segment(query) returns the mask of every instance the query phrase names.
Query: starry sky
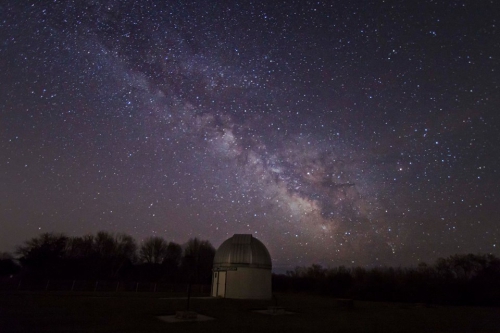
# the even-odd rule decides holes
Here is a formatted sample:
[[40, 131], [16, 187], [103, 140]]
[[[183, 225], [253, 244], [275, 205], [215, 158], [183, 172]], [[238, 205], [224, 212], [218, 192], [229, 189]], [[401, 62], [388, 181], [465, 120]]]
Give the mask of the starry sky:
[[139, 241], [153, 234], [182, 244], [192, 237], [207, 239], [216, 247], [235, 233], [251, 233], [267, 245], [276, 271], [316, 263], [326, 266], [350, 265], [413, 265], [458, 253], [491, 253], [500, 256], [500, 40], [499, 33], [500, 4], [496, 1], [192, 1], [85, 0], [54, 1], [6, 0], [0, 6], [0, 251], [12, 251], [25, 240], [47, 231], [79, 236], [103, 230], [128, 233]]

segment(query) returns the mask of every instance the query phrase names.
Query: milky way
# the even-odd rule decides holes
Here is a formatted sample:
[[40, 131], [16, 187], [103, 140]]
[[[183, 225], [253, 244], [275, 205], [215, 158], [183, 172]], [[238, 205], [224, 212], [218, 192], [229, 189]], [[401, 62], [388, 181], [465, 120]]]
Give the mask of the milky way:
[[79, 235], [104, 230], [129, 233], [138, 240], [154, 234], [181, 243], [194, 236], [209, 240], [216, 246], [234, 233], [252, 233], [268, 245], [276, 270], [315, 263], [326, 265], [410, 265], [461, 252], [500, 254], [499, 199], [499, 72], [500, 39], [497, 35], [500, 6], [493, 1], [451, 1], [385, 2], [324, 1], [248, 2], [90, 1], [8, 1], [1, 5], [0, 178], [0, 250], [11, 251], [26, 239], [48, 231]]

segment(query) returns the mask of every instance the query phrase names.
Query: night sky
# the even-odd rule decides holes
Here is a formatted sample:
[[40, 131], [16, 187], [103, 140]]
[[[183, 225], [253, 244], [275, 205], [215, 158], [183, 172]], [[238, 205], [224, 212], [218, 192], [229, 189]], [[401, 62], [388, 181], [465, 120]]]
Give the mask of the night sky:
[[332, 267], [340, 265], [415, 265], [458, 253], [500, 253], [500, 4], [496, 1], [125, 1], [7, 1], [0, 4], [0, 251], [13, 251], [18, 244], [43, 232], [61, 232], [75, 237], [103, 230], [130, 234], [139, 241], [153, 234], [181, 244], [193, 236], [208, 240], [216, 247], [235, 233], [251, 233], [267, 245], [277, 271], [314, 263]]

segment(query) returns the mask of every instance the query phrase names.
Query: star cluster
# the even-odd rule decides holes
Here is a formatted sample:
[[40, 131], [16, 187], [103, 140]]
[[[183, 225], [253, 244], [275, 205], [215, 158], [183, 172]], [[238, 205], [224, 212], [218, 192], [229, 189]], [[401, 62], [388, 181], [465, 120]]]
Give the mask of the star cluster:
[[129, 233], [139, 240], [154, 234], [181, 243], [194, 236], [209, 240], [216, 246], [234, 233], [252, 233], [269, 247], [276, 270], [315, 263], [327, 265], [412, 265], [456, 253], [473, 252], [500, 254], [499, 199], [499, 70], [500, 40], [497, 35], [500, 6], [494, 1], [428, 1], [406, 2], [380, 1], [214, 1], [6, 1], [0, 15], [0, 200], [1, 246], [6, 251], [41, 232], [54, 231], [77, 235], [104, 230]]

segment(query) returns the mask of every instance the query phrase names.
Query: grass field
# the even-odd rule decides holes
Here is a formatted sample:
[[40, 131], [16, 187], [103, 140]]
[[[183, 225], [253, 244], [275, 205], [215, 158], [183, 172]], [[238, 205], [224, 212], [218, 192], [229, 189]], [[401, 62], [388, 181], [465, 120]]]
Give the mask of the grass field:
[[500, 332], [500, 309], [496, 308], [404, 305], [392, 303], [360, 302], [356, 300], [354, 309], [338, 308], [333, 298], [298, 294], [278, 294], [279, 305], [295, 313], [291, 315], [270, 316], [252, 312], [256, 309], [265, 309], [269, 305], [273, 305], [271, 301], [260, 301], [217, 299], [191, 299], [191, 309], [205, 315], [215, 318], [216, 320], [205, 322], [166, 323], [159, 320], [157, 316], [173, 314], [176, 310], [184, 310], [187, 302], [182, 299], [163, 299], [175, 295], [156, 293], [84, 293], [2, 292], [0, 296], [0, 332], [132, 332], [269, 332]]

